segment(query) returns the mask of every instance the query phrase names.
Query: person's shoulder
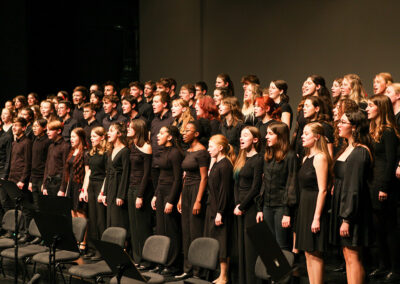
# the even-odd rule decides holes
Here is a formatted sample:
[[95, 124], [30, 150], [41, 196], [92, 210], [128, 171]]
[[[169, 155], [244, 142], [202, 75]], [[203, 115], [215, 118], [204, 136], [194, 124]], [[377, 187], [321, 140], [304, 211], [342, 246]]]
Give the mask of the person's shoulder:
[[149, 143], [145, 143], [140, 149], [143, 153], [150, 155], [152, 154], [152, 148], [150, 144]]
[[327, 158], [326, 154], [325, 154], [321, 152], [314, 155], [314, 165], [321, 165], [328, 162], [328, 158]]

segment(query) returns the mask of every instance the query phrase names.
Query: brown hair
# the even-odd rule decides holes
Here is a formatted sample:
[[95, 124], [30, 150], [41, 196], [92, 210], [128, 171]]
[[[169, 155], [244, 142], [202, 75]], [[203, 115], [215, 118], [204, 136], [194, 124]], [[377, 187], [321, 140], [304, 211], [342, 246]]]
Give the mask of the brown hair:
[[[255, 127], [251, 126], [247, 126], [243, 128], [241, 132], [243, 132], [243, 130], [249, 130], [253, 137], [253, 138], [257, 138], [259, 140], [255, 143], [253, 143], [254, 147], [257, 152], [260, 152], [261, 148], [261, 141], [260, 143], [261, 138], [260, 131]], [[234, 167], [234, 173], [237, 174], [242, 168], [245, 164], [246, 160], [246, 155], [247, 149], [240, 149], [238, 157], [235, 162]]]
[[351, 92], [348, 98], [354, 100], [358, 104], [361, 102], [366, 102], [366, 93], [364, 89], [362, 84], [361, 79], [357, 74], [348, 74], [344, 76], [343, 80], [345, 79], [349, 81], [351, 89]]
[[[71, 133], [75, 133], [79, 138], [80, 142], [78, 146], [78, 153], [75, 157], [73, 163], [74, 174], [73, 179], [76, 183], [81, 184], [82, 184], [84, 179], [85, 173], [84, 156], [84, 152], [87, 148], [85, 130], [84, 132], [83, 128], [78, 127], [78, 128], [73, 129]], [[68, 163], [66, 163], [65, 172], [65, 181], [68, 182], [70, 175]], [[67, 158], [68, 162], [72, 157], [76, 149], [72, 148], [71, 149]]]
[[63, 130], [63, 123], [57, 120], [53, 120], [55, 121], [51, 121], [47, 123], [47, 128], [50, 130]]
[[386, 83], [387, 84], [389, 85], [393, 83], [393, 78], [391, 74], [387, 72], [382, 72], [377, 74], [376, 73], [375, 78], [378, 77], [379, 77], [383, 78]]
[[285, 123], [281, 122], [272, 122], [268, 127], [273, 133], [277, 135], [277, 143], [271, 147], [270, 148], [267, 144], [266, 147], [265, 155], [264, 157], [267, 162], [271, 161], [273, 158], [277, 162], [278, 162], [282, 161], [285, 157], [290, 148], [289, 128], [288, 127]]
[[145, 121], [141, 119], [132, 119], [129, 125], [133, 130], [134, 128], [135, 134], [133, 138], [132, 136], [133, 139], [131, 139], [131, 143], [134, 143], [134, 139], [136, 139], [137, 140], [136, 144], [138, 147], [142, 147], [145, 143], [149, 143], [149, 139], [147, 125]]
[[187, 109], [183, 112], [182, 113], [178, 120], [174, 120], [173, 125], [178, 127], [179, 131], [182, 134], [182, 136], [185, 131], [186, 126], [190, 121], [194, 120], [193, 116], [191, 114], [189, 107], [188, 102], [182, 99], [175, 99], [172, 103], [172, 104], [177, 103], [182, 107], [186, 108]]
[[97, 153], [100, 155], [104, 155], [104, 154], [106, 151], [107, 147], [106, 134], [107, 134], [104, 128], [100, 126], [93, 128], [90, 133], [94, 133], [98, 135], [99, 136], [104, 137], [103, 141], [97, 146], [92, 146], [91, 151], [90, 149], [89, 155], [92, 156], [96, 154]]
[[[238, 122], [243, 120], [243, 115], [240, 109], [240, 105], [238, 99], [235, 97], [226, 97], [220, 102], [223, 104], [229, 106], [231, 115], [232, 115], [233, 120], [232, 123], [233, 126], [236, 126]], [[223, 121], [226, 121], [226, 118], [223, 118]]]

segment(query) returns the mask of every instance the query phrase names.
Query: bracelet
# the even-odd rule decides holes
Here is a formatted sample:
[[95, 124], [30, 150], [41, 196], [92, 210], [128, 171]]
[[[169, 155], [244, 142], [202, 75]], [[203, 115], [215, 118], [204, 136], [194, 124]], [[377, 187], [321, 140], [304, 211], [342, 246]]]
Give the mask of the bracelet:
[[84, 192], [84, 189], [82, 188], [78, 190], [80, 191], [78, 192]]
[[102, 191], [101, 190], [100, 194], [102, 197], [104, 195]]

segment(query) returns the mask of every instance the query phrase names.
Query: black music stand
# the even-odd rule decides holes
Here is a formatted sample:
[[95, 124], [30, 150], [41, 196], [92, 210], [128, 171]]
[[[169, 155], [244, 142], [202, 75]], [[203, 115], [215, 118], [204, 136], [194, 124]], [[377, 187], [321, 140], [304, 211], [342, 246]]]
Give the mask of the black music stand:
[[274, 235], [270, 230], [265, 222], [261, 222], [254, 225], [247, 227], [247, 233], [256, 251], [259, 255], [266, 268], [268, 273], [275, 282], [279, 282], [281, 280], [290, 273], [291, 273], [292, 269], [277, 242]]
[[15, 223], [14, 236], [14, 240], [15, 260], [14, 283], [18, 283], [18, 241], [19, 227], [20, 225], [18, 221], [18, 210], [23, 207], [29, 210], [34, 210], [35, 208], [31, 202], [27, 200], [22, 191], [14, 182], [6, 180], [0, 179], [0, 186], [6, 191], [8, 195], [15, 203]]
[[98, 240], [93, 239], [93, 243], [115, 275], [116, 275], [118, 284], [122, 283], [120, 282], [123, 275], [130, 278], [136, 280], [138, 284], [141, 283], [147, 283], [148, 279], [139, 272], [135, 266], [133, 261], [130, 257], [120, 246], [116, 244]]

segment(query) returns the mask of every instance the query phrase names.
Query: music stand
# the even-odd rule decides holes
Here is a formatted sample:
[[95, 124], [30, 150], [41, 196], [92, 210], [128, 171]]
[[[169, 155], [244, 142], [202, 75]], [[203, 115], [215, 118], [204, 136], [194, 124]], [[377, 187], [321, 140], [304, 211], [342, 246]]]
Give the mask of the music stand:
[[35, 209], [32, 203], [31, 203], [24, 197], [23, 190], [19, 189], [17, 185], [12, 181], [0, 179], [0, 186], [6, 191], [8, 196], [15, 201], [15, 217], [14, 240], [14, 250], [15, 260], [14, 283], [18, 283], [18, 238], [19, 230], [18, 213], [19, 209], [23, 207], [29, 210]]
[[72, 204], [72, 203], [71, 199], [66, 197], [42, 195], [43, 196], [40, 196], [38, 204], [39, 204], [39, 208], [40, 212], [66, 216], [71, 216]]
[[49, 248], [50, 283], [56, 283], [56, 249], [69, 250], [67, 251], [79, 252], [77, 245], [77, 242], [72, 229], [72, 218], [70, 209], [67, 214], [67, 209], [70, 203], [69, 199], [60, 196], [57, 201], [61, 209], [55, 214], [48, 211], [49, 208], [42, 208], [47, 204], [45, 203], [55, 199], [49, 199], [45, 198], [46, 201], [39, 202], [39, 212], [34, 213], [34, 219], [37, 225], [39, 231], [44, 242]]
[[255, 249], [259, 255], [266, 268], [268, 273], [275, 282], [278, 282], [290, 273], [292, 270], [287, 260], [277, 242], [274, 235], [272, 233], [265, 222], [261, 222], [254, 225], [247, 227], [247, 233]]
[[147, 283], [148, 279], [140, 273], [134, 264], [133, 260], [130, 257], [120, 246], [116, 244], [98, 240], [93, 239], [93, 243], [115, 275], [116, 275], [118, 284], [121, 284], [121, 279], [123, 275], [129, 278], [136, 280], [138, 284], [141, 283]]

